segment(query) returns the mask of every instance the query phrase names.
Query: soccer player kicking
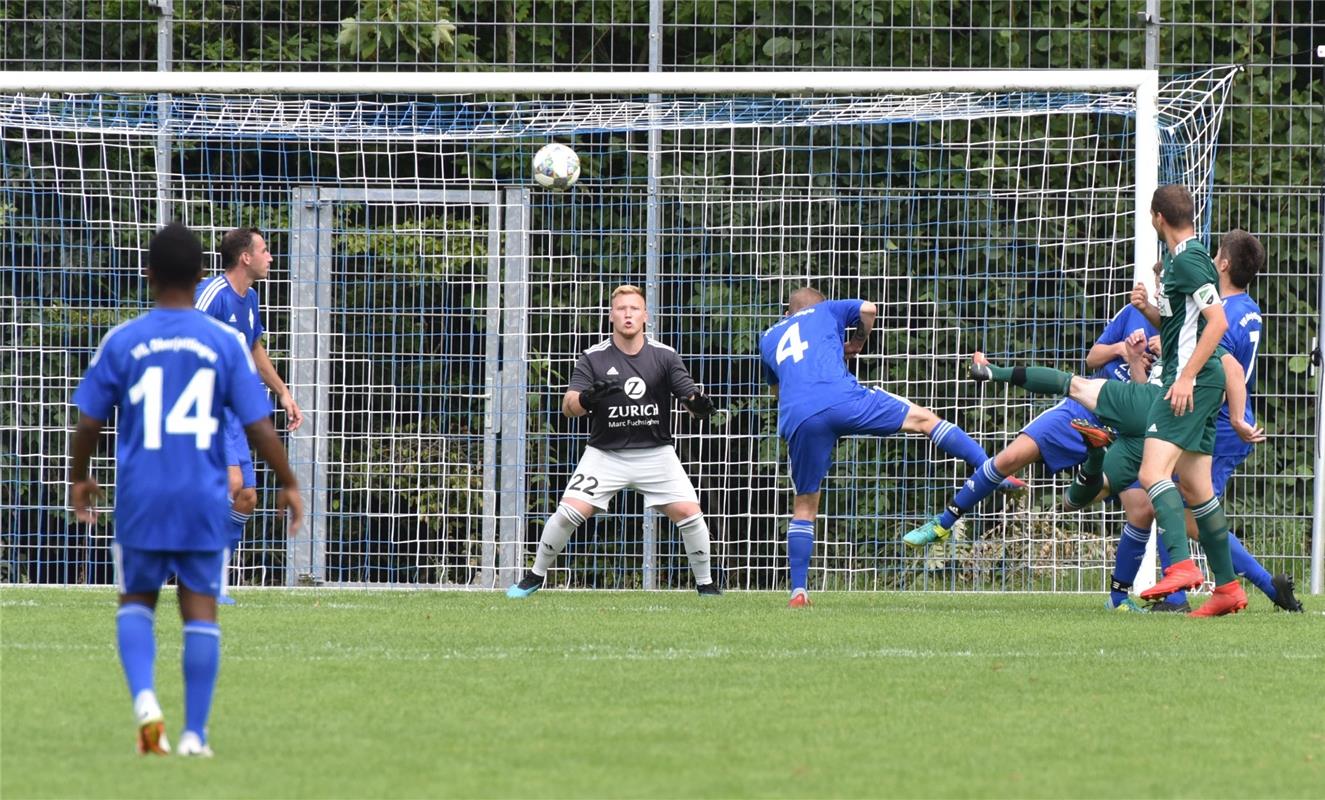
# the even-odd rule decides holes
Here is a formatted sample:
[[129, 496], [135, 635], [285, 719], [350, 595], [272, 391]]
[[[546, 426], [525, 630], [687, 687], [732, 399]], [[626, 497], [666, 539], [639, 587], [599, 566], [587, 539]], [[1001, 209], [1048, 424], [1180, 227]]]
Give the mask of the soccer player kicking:
[[[286, 413], [290, 431], [298, 430], [303, 420], [302, 412], [272, 363], [261, 340], [264, 332], [257, 293], [252, 285], [268, 276], [272, 257], [262, 234], [257, 228], [237, 228], [226, 233], [221, 240], [220, 249], [223, 273], [198, 283], [194, 299], [196, 308], [239, 331], [243, 335], [261, 378], [271, 390]], [[244, 530], [256, 507], [257, 501], [255, 472], [243, 426], [231, 416], [225, 415], [223, 434], [226, 447], [231, 504], [227, 514], [232, 530], [229, 556], [234, 554], [243, 538]], [[235, 601], [223, 590], [218, 600], [223, 604], [232, 605]]]
[[[861, 434], [888, 436], [902, 431], [924, 434], [940, 449], [976, 467], [989, 460], [987, 453], [957, 426], [899, 396], [862, 386], [846, 367], [846, 358], [859, 355], [878, 315], [875, 304], [858, 299], [828, 301], [822, 293], [807, 286], [792, 293], [785, 318], [762, 334], [760, 345], [765, 378], [778, 402], [778, 432], [788, 443], [795, 496], [787, 535], [792, 607], [809, 606], [807, 583], [822, 482], [830, 467], [833, 449], [841, 436]], [[855, 325], [852, 338], [844, 342], [845, 328]]]
[[157, 304], [149, 313], [114, 327], [103, 339], [72, 399], [82, 413], [71, 443], [71, 504], [79, 521], [93, 523], [98, 485], [89, 473], [89, 463], [105, 420], [118, 408], [114, 556], [120, 595], [116, 620], [118, 649], [138, 722], [137, 751], [162, 755], [170, 752], [163, 716], [154, 688], [154, 614], [161, 585], [172, 575], [177, 576], [179, 605], [183, 622], [183, 666], [185, 689], [185, 726], [177, 748], [180, 755], [211, 756], [206, 730], [219, 664], [220, 642], [216, 599], [223, 583], [229, 531], [223, 513], [230, 503], [224, 442], [216, 414], [224, 411], [243, 423], [250, 442], [273, 468], [283, 487], [276, 501], [279, 509], [290, 509], [289, 530], [293, 534], [302, 519], [302, 503], [284, 451], [268, 418], [270, 409], [243, 336], [193, 309], [193, 288], [202, 275], [202, 247], [197, 237], [183, 225], [171, 224], [154, 236], [149, 246], [147, 277]]
[[[940, 514], [904, 535], [905, 544], [914, 547], [923, 547], [945, 539], [961, 517], [997, 490], [1004, 481], [1036, 461], [1042, 461], [1050, 472], [1056, 473], [1080, 465], [1087, 457], [1087, 448], [1071, 424], [1074, 419], [1094, 420], [1093, 412], [1071, 397], [1064, 397], [1060, 402], [1036, 416], [1005, 448], [974, 470]], [[1122, 383], [1147, 380], [1146, 367], [1134, 376], [1128, 356], [1128, 346], [1143, 345], [1158, 332], [1139, 310], [1128, 303], [1113, 317], [1087, 354], [1086, 365], [1098, 378]], [[1126, 516], [1123, 536], [1130, 542], [1140, 541], [1143, 552], [1153, 518], [1149, 501], [1144, 491], [1138, 487], [1125, 487], [1118, 495]], [[1051, 376], [1041, 388], [1051, 389], [1053, 394], [1066, 395], [1063, 378]], [[1125, 610], [1140, 610], [1124, 592], [1111, 606]]]
[[694, 489], [675, 452], [670, 426], [671, 399], [675, 397], [696, 417], [708, 418], [716, 411], [711, 401], [697, 386], [674, 349], [645, 335], [648, 314], [643, 291], [634, 285], [619, 285], [612, 293], [610, 315], [612, 337], [586, 350], [578, 359], [561, 408], [566, 417], [590, 416], [590, 435], [587, 449], [576, 467], [558, 507], [545, 523], [532, 569], [506, 591], [509, 598], [525, 598], [542, 588], [548, 571], [576, 529], [597, 511], [605, 510], [618, 492], [627, 487], [642, 492], [647, 507], [658, 507], [679, 529], [699, 595], [721, 595], [710, 571], [710, 534]]

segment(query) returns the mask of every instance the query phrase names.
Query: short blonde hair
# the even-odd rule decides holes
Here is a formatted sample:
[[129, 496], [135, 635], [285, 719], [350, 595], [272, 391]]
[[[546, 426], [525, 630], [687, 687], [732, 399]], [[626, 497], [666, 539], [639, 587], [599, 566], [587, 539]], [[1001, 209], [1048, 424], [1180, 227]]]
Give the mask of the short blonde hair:
[[622, 284], [615, 288], [612, 293], [610, 299], [610, 305], [614, 305], [617, 298], [622, 295], [629, 294], [633, 294], [637, 295], [647, 303], [647, 299], [644, 290], [635, 285], [629, 284]]

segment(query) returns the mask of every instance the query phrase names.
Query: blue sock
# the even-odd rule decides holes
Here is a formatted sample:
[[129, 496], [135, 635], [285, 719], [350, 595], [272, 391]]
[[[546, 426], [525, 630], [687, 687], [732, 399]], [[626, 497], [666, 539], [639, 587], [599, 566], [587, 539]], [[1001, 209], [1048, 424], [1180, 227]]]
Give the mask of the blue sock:
[[231, 526], [231, 551], [234, 552], [243, 538], [246, 525], [252, 515], [239, 512], [232, 507], [229, 512], [229, 522]]
[[1006, 477], [995, 468], [993, 458], [986, 458], [967, 480], [940, 515], [939, 524], [950, 531], [961, 515], [967, 513], [979, 503], [995, 492]]
[[220, 647], [220, 630], [217, 622], [189, 621], [184, 625], [183, 632], [184, 636], [182, 661], [185, 687], [185, 730], [196, 732], [205, 743], [206, 726], [209, 715], [219, 667]]
[[808, 572], [814, 544], [814, 527], [811, 521], [793, 519], [788, 527], [787, 540], [787, 548], [790, 573], [791, 591], [807, 588]]
[[1236, 573], [1250, 581], [1270, 599], [1275, 601], [1277, 594], [1272, 583], [1272, 576], [1245, 548], [1231, 530], [1228, 537], [1233, 566]]
[[136, 603], [127, 603], [120, 606], [116, 616], [118, 650], [131, 697], [136, 699], [143, 690], [154, 690], [154, 662], [155, 652], [154, 629], [154, 610], [144, 605]]
[[[1166, 548], [1162, 544], [1162, 534], [1159, 538], [1160, 542], [1156, 549], [1158, 558], [1162, 568], [1166, 569], [1173, 563]], [[1179, 591], [1171, 594], [1165, 598], [1165, 602], [1176, 605], [1180, 605], [1187, 602], [1186, 591]]]
[[967, 463], [973, 468], [977, 468], [984, 464], [989, 458], [988, 454], [963, 431], [954, 424], [946, 421], [941, 420], [930, 432], [929, 437], [936, 447], [951, 455], [961, 459]]
[[1134, 582], [1145, 554], [1146, 547], [1150, 532], [1129, 523], [1124, 525], [1123, 532], [1118, 542], [1110, 592], [1111, 604], [1115, 607], [1127, 598]]

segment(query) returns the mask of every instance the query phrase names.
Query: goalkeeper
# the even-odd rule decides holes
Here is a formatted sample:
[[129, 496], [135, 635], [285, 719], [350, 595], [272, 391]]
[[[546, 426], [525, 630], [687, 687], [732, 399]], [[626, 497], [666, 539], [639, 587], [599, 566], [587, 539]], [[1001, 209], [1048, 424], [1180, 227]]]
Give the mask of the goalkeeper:
[[648, 313], [643, 290], [633, 285], [620, 285], [611, 293], [611, 338], [585, 350], [575, 365], [570, 385], [562, 400], [562, 412], [569, 417], [590, 416], [589, 443], [569, 482], [558, 507], [545, 523], [532, 569], [506, 592], [510, 598], [525, 598], [542, 588], [548, 572], [576, 529], [597, 511], [605, 510], [618, 492], [627, 487], [642, 492], [646, 506], [658, 508], [678, 526], [699, 595], [721, 594], [711, 575], [710, 534], [695, 492], [672, 445], [670, 425], [671, 399], [675, 397], [696, 417], [708, 418], [716, 411], [711, 401], [698, 387], [674, 349], [645, 335]]

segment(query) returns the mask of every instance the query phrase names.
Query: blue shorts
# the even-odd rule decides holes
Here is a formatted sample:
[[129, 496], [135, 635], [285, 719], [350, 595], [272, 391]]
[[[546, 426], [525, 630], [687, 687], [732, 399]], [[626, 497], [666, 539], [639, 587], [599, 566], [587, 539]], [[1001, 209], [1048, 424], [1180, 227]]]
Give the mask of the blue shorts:
[[249, 444], [243, 427], [233, 415], [227, 413], [225, 425], [225, 448], [226, 462], [228, 466], [239, 466], [243, 477], [243, 488], [256, 488], [256, 477]]
[[1065, 398], [1034, 418], [1021, 432], [1035, 441], [1043, 461], [1052, 473], [1078, 466], [1086, 460], [1087, 448], [1080, 434], [1069, 425], [1073, 419], [1080, 418], [1099, 424], [1097, 417], [1083, 406], [1070, 398]]
[[1214, 455], [1212, 459], [1212, 473], [1211, 477], [1214, 494], [1221, 499], [1225, 493], [1226, 486], [1229, 479], [1238, 466], [1248, 457], [1249, 453], [1245, 453], [1233, 456]]
[[899, 431], [912, 407], [910, 401], [881, 389], [872, 389], [866, 396], [821, 410], [802, 422], [787, 438], [789, 447], [792, 479], [796, 495], [811, 494], [819, 491], [823, 479], [829, 471], [834, 447], [840, 437], [855, 434], [890, 435]]
[[172, 575], [178, 577], [180, 583], [196, 593], [216, 597], [224, 592], [224, 572], [227, 564], [229, 551], [225, 549], [217, 551], [162, 551], [125, 547], [113, 542], [112, 549], [119, 591], [123, 594], [155, 594]]

